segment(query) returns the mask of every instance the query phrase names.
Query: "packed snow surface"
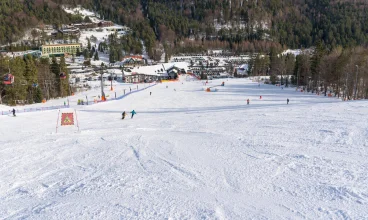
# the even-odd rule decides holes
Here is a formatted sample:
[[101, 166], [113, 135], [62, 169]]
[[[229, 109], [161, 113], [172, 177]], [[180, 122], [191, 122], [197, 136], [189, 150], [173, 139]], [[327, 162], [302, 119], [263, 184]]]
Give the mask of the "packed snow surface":
[[[338, 99], [300, 93], [294, 90], [254, 83], [248, 80], [229, 79], [217, 92], [205, 92], [201, 81], [183, 81], [158, 85], [120, 100], [88, 106], [75, 106], [81, 131], [77, 133], [75, 127], [59, 127], [59, 133], [55, 132], [58, 110], [20, 114], [16, 117], [0, 116], [0, 219], [365, 219], [368, 215], [368, 142], [368, 105], [367, 101], [343, 102]], [[132, 118], [121, 119], [121, 112], [134, 110], [138, 113]], [[222, 81], [209, 81], [209, 86], [220, 85]], [[249, 97], [250, 105], [245, 104]], [[287, 97], [291, 103], [286, 104]]]

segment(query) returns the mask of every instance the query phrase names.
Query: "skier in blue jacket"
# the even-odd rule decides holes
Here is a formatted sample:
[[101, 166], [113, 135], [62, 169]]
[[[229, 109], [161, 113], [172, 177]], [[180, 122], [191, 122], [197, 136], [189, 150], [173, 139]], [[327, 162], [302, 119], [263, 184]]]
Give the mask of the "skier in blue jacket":
[[131, 113], [130, 111], [131, 115], [132, 113], [131, 118], [133, 118], [135, 114], [137, 114], [134, 109]]

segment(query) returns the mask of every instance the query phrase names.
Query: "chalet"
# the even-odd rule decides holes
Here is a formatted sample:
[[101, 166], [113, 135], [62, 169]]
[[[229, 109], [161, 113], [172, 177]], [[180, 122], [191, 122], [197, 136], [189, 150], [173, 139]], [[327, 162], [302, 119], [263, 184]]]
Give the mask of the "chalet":
[[65, 26], [61, 27], [63, 28], [57, 30], [57, 32], [52, 32], [51, 35], [55, 37], [59, 34], [61, 34], [63, 36], [72, 36], [79, 37], [81, 33], [80, 32], [79, 28], [73, 26], [67, 25]]
[[70, 24], [76, 28], [83, 30], [84, 29], [89, 29], [96, 28], [99, 26], [97, 25], [99, 24], [90, 22], [88, 23], [84, 23]]
[[110, 21], [101, 21], [98, 23], [98, 27], [109, 27], [114, 26], [114, 23]]
[[79, 28], [73, 27], [69, 27], [65, 29], [63, 28], [64, 29], [59, 29], [58, 32], [62, 34], [64, 36], [80, 36], [80, 32]]
[[129, 67], [129, 66], [132, 67], [142, 66], [146, 64], [145, 59], [141, 56], [127, 56], [125, 57], [124, 57], [122, 61], [123, 65]]
[[181, 73], [185, 73], [185, 70], [179, 68], [174, 65], [175, 66], [172, 66], [167, 69], [166, 70], [166, 74], [167, 72], [168, 79], [177, 79], [179, 74]]
[[127, 83], [150, 83], [158, 81], [167, 79], [167, 76], [162, 75], [158, 74], [148, 75], [144, 73], [141, 73], [133, 72], [131, 73], [125, 74], [124, 79], [125, 77], [124, 81]]
[[245, 64], [238, 66], [236, 69], [238, 75], [243, 76], [247, 76], [248, 74], [248, 64]]
[[149, 83], [157, 81], [166, 80], [175, 80], [177, 79], [179, 74], [182, 73], [186, 73], [186, 64], [182, 63], [178, 63], [174, 64], [163, 64], [151, 66], [145, 66], [137, 67], [132, 70], [132, 72], [125, 72], [125, 82], [130, 83]]

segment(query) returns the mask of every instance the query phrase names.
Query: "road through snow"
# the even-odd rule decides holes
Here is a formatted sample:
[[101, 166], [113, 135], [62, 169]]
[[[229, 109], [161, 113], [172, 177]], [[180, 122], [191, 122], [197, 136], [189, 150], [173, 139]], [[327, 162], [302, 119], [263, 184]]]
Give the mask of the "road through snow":
[[[203, 92], [201, 81], [161, 84], [120, 100], [89, 106], [78, 106], [77, 111], [81, 129], [79, 133], [63, 128], [55, 134], [56, 111], [25, 113], [16, 117], [0, 116], [0, 219], [365, 219], [368, 215], [368, 164], [367, 160], [368, 118], [367, 101], [342, 102], [337, 99], [299, 93], [294, 90], [265, 85], [260, 86], [248, 80], [231, 79], [217, 92]], [[121, 112], [134, 110], [138, 113], [133, 119], [121, 120]], [[209, 83], [217, 86], [222, 81], [214, 80]], [[290, 98], [290, 104], [286, 105], [286, 98]], [[249, 97], [250, 105], [245, 104]]]

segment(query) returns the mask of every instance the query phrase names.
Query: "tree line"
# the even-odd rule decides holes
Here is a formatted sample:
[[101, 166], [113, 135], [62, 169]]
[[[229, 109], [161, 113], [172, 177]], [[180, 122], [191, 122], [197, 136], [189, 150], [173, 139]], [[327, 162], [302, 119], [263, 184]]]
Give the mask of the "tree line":
[[[0, 57], [0, 65], [1, 81], [6, 74], [12, 74], [14, 77], [14, 83], [10, 85], [0, 84], [0, 102], [9, 105], [39, 103], [44, 99], [49, 99], [59, 97], [65, 97], [71, 94], [71, 88], [69, 84], [69, 76], [64, 57], [60, 57], [59, 62], [54, 56], [51, 60], [48, 58], [35, 58], [27, 54], [24, 58], [20, 57], [13, 58], [11, 59], [7, 57]], [[61, 73], [65, 74], [65, 80], [60, 77]]]
[[250, 76], [270, 75], [273, 84], [279, 83], [283, 85], [291, 83], [308, 92], [324, 94], [326, 96], [329, 94], [346, 99], [368, 99], [368, 49], [363, 47], [346, 48], [338, 47], [329, 50], [322, 42], [318, 42], [313, 52], [304, 52], [296, 56], [292, 54], [281, 55], [279, 51], [273, 48], [269, 54], [256, 53], [250, 60], [248, 72]]

